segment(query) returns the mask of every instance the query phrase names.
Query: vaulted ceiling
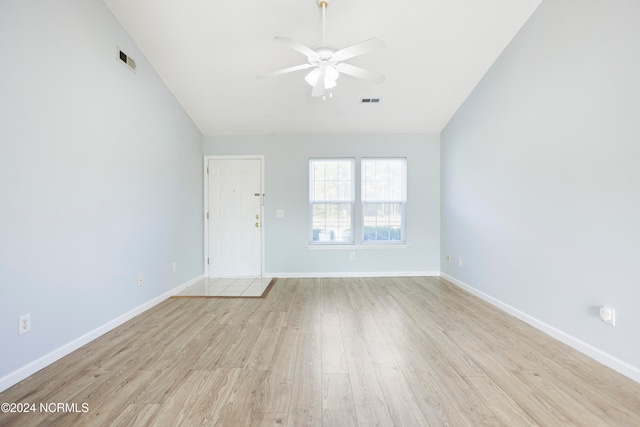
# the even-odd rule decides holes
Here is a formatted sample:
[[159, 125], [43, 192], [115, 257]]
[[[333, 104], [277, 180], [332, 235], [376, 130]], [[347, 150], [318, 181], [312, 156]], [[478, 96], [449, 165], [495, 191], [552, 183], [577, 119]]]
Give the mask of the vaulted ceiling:
[[[322, 12], [316, 0], [103, 0], [202, 132], [207, 135], [246, 134], [386, 133], [405, 132], [425, 133], [440, 132], [485, 73], [543, 0], [332, 0], [326, 11], [326, 42], [342, 48], [373, 37], [383, 40], [386, 47], [347, 61], [354, 65], [384, 74], [387, 79], [376, 85], [347, 75], [340, 76], [330, 98], [312, 98], [311, 87], [304, 80], [307, 70], [265, 79], [256, 79], [257, 75], [304, 63], [306, 59], [302, 54], [274, 40], [274, 36], [287, 36], [310, 47], [322, 42]], [[361, 98], [381, 98], [379, 103], [361, 104]]]

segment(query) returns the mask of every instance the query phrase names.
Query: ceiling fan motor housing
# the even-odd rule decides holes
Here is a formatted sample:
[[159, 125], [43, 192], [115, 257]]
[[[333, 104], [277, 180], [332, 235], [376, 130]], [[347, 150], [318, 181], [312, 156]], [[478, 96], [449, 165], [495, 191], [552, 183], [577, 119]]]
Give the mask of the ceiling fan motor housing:
[[333, 65], [336, 65], [338, 61], [334, 56], [334, 54], [338, 49], [335, 47], [327, 45], [319, 45], [312, 48], [316, 53], [318, 55], [308, 57], [309, 63], [313, 65], [318, 65], [322, 63], [329, 63]]

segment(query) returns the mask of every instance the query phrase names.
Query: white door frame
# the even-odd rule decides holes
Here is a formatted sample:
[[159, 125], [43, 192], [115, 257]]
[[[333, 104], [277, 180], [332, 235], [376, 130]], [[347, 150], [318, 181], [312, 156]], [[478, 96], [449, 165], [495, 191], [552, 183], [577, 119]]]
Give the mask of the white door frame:
[[265, 184], [265, 180], [264, 155], [204, 155], [203, 177], [204, 185], [204, 204], [203, 208], [204, 230], [204, 278], [209, 277], [209, 228], [207, 214], [209, 200], [208, 169], [208, 164], [209, 160], [248, 160], [253, 159], [260, 160], [261, 170], [261, 188], [260, 219], [261, 233], [260, 237], [261, 241], [261, 276], [264, 276], [265, 268], [265, 233], [264, 229], [265, 227], [264, 208], [265, 196], [264, 192]]

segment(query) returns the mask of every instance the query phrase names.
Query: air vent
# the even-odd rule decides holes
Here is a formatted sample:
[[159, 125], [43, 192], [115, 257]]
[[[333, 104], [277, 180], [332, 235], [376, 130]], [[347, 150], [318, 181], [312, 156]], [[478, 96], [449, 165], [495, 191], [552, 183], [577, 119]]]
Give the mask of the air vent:
[[380, 103], [381, 99], [379, 98], [362, 98], [361, 101], [362, 104], [375, 104]]
[[118, 53], [120, 61], [126, 65], [127, 67], [133, 71], [135, 71], [136, 67], [136, 64], [134, 60], [124, 52], [122, 50], [118, 49]]

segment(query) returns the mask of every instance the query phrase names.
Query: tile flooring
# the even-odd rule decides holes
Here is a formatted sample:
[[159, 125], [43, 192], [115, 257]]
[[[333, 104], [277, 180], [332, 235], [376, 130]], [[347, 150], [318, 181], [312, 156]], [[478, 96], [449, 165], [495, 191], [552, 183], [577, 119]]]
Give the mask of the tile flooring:
[[215, 297], [261, 297], [273, 278], [206, 278], [192, 285], [174, 296], [178, 297], [194, 297], [198, 296]]

